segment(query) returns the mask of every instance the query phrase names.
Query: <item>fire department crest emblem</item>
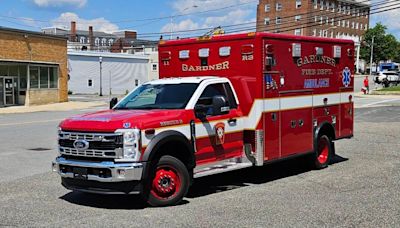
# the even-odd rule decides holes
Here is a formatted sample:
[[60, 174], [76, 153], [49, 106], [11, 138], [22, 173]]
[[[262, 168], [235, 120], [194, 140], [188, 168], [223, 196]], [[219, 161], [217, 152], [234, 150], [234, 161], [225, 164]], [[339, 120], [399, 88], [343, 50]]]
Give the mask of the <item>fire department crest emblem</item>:
[[350, 85], [351, 81], [351, 72], [349, 68], [347, 67], [343, 70], [342, 77], [342, 81], [344, 86], [347, 87]]
[[216, 141], [216, 145], [220, 145], [224, 144], [225, 136], [225, 124], [223, 123], [219, 123], [215, 125], [215, 131]]

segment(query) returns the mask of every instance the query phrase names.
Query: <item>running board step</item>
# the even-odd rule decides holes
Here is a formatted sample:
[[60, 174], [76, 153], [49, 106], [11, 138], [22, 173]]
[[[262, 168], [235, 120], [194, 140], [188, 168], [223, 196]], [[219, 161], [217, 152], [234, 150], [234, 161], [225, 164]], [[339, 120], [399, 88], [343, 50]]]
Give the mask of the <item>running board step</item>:
[[235, 170], [251, 167], [253, 166], [253, 163], [249, 162], [239, 162], [241, 163], [233, 162], [228, 162], [218, 163], [207, 167], [197, 168], [195, 170], [194, 174], [194, 178], [204, 177], [205, 176], [217, 174]]

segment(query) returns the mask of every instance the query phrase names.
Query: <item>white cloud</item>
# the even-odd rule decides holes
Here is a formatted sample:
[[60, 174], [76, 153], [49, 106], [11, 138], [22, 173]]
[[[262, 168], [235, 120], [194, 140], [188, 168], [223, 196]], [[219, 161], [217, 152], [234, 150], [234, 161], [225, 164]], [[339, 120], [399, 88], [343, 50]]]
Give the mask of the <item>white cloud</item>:
[[112, 32], [119, 30], [119, 27], [115, 24], [114, 24], [102, 17], [103, 18], [86, 19], [80, 18], [77, 14], [70, 12], [66, 12], [64, 13], [63, 13], [57, 18], [51, 21], [52, 25], [58, 27], [60, 27], [69, 28], [70, 26], [71, 21], [75, 21], [77, 26], [78, 31], [79, 30], [88, 30], [89, 25], [90, 26], [94, 26], [93, 27], [95, 31]]
[[[176, 31], [210, 28], [227, 25], [237, 25], [250, 22], [255, 22], [257, 1], [251, 0], [175, 0], [171, 5], [176, 12], [172, 15], [178, 15], [174, 17], [173, 30]], [[171, 23], [167, 23], [161, 30], [161, 32], [170, 32], [171, 28]], [[242, 27], [236, 29], [247, 27], [255, 26], [255, 24], [249, 23], [249, 24], [242, 25]], [[208, 30], [202, 30], [197, 33], [206, 33]], [[184, 16], [178, 16], [180, 15], [186, 15]], [[234, 30], [235, 28], [229, 28]]]
[[161, 32], [166, 33], [170, 33], [171, 31], [171, 27], [173, 28], [172, 31], [182, 31], [199, 29], [200, 27], [200, 25], [190, 19], [188, 19], [186, 20], [181, 21], [178, 23], [169, 23], [162, 27]]
[[79, 8], [81, 8], [85, 6], [87, 2], [87, 0], [33, 0], [34, 4], [35, 4], [40, 7], [56, 7], [71, 6]]

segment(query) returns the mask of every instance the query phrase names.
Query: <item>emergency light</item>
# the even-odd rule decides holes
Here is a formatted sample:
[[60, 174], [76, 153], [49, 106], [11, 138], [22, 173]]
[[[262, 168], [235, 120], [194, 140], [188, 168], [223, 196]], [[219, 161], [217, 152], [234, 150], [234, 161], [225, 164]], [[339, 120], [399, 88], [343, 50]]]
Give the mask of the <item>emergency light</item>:
[[244, 55], [249, 55], [253, 54], [254, 50], [254, 46], [251, 44], [245, 44], [247, 45], [242, 45], [241, 48], [241, 54]]
[[161, 53], [160, 56], [161, 60], [164, 61], [169, 61], [171, 58], [171, 52], [169, 51], [165, 51]]

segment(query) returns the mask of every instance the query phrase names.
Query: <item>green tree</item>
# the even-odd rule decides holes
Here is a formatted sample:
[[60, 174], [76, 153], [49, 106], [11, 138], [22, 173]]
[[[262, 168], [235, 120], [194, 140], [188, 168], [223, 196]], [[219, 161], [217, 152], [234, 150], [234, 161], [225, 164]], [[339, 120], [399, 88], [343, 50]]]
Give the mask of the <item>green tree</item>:
[[366, 60], [368, 63], [370, 60], [370, 56], [372, 40], [374, 37], [374, 44], [373, 63], [379, 63], [379, 61], [383, 61], [400, 59], [399, 54], [400, 47], [399, 43], [395, 37], [391, 34], [386, 34], [387, 27], [379, 23], [375, 27], [368, 29], [365, 35], [363, 45], [361, 46], [360, 53], [361, 58]]

